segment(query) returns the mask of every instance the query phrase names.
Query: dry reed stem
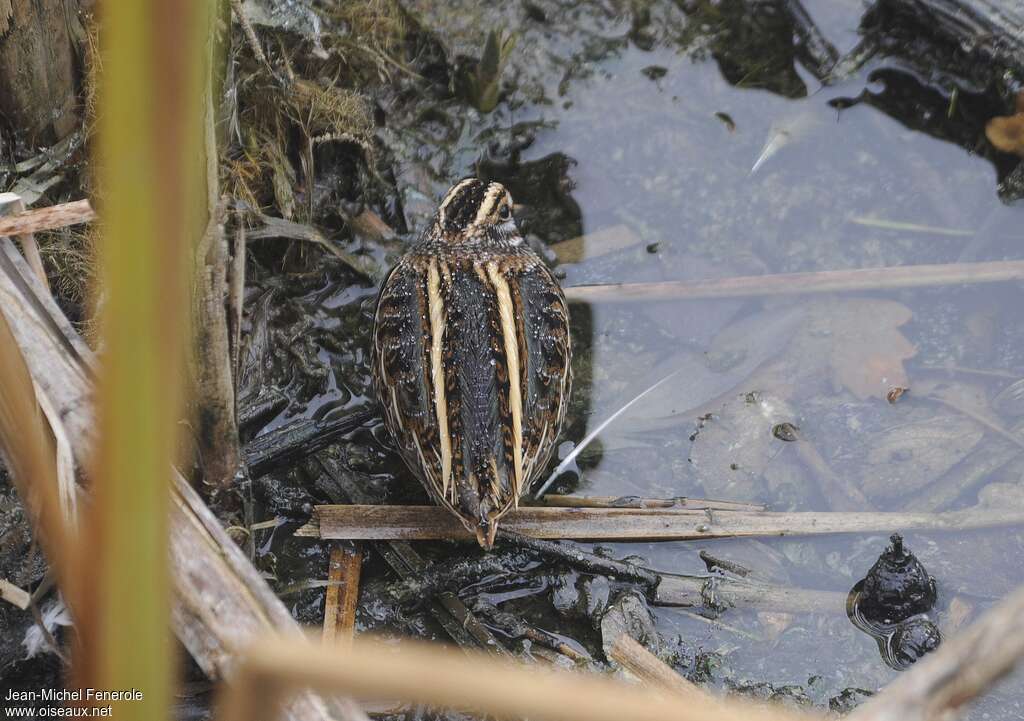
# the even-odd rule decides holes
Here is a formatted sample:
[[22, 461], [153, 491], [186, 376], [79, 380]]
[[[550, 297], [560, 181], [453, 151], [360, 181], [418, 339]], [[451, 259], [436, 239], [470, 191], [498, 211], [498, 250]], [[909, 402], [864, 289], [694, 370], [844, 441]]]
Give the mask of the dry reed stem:
[[[538, 539], [693, 540], [732, 537], [810, 535], [842, 533], [889, 532], [893, 529], [958, 530], [1024, 524], [1024, 509], [1007, 508], [979, 509], [937, 513], [885, 512], [753, 512], [716, 510], [694, 511], [668, 509], [522, 507], [503, 516], [502, 529]], [[444, 508], [432, 506], [321, 505], [315, 507], [311, 522], [296, 531], [297, 536], [341, 540], [475, 540], [456, 517]]]
[[563, 288], [568, 300], [579, 302], [638, 302], [787, 295], [919, 287], [1024, 280], [1024, 261], [994, 261], [988, 262], [943, 264], [888, 267], [736, 277], [701, 281], [674, 281], [573, 286]]
[[[709, 699], [706, 703], [696, 703], [692, 694], [684, 695], [669, 690], [654, 694], [650, 689], [591, 674], [530, 666], [477, 652], [469, 652], [421, 642], [404, 642], [391, 646], [360, 638], [347, 650], [290, 639], [265, 639], [250, 648], [235, 680], [222, 697], [220, 721], [258, 721], [272, 718], [285, 692], [298, 688], [344, 693], [360, 699], [398, 699], [436, 707], [451, 708], [504, 718], [529, 718], [535, 721], [715, 721], [793, 721], [820, 717], [738, 699]], [[259, 689], [265, 694], [254, 704], [252, 692]]]

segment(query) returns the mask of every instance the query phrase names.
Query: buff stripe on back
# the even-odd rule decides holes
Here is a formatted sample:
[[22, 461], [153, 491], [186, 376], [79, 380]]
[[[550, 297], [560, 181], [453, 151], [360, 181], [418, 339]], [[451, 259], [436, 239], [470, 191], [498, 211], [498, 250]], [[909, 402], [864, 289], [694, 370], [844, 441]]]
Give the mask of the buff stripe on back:
[[440, 289], [440, 278], [436, 261], [431, 261], [428, 265], [428, 313], [431, 338], [430, 355], [431, 377], [438, 428], [438, 435], [441, 452], [442, 493], [446, 498], [451, 481], [452, 447], [448, 424], [448, 414], [442, 353], [442, 345], [446, 324], [446, 319]]
[[518, 502], [524, 482], [522, 449], [523, 443], [523, 410], [520, 380], [519, 347], [513, 310], [513, 305], [507, 280], [498, 269], [497, 263], [487, 263], [488, 276], [496, 292], [509, 382], [509, 404], [512, 423], [512, 442], [514, 478], [513, 483], [514, 507], [518, 508]]

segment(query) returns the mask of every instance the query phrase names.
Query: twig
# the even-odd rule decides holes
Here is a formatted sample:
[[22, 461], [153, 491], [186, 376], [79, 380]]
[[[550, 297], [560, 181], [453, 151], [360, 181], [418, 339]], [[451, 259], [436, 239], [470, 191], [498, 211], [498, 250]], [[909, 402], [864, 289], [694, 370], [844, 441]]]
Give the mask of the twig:
[[[51, 290], [42, 261], [41, 255], [33, 232], [29, 231], [22, 231], [16, 236], [21, 246], [26, 259], [33, 272], [47, 292]], [[16, 193], [0, 193], [0, 205], [11, 210], [16, 216], [25, 213], [25, 205], [21, 198]]]
[[247, 41], [257, 61], [264, 65], [271, 78], [278, 80], [279, 79], [264, 52], [252, 25], [244, 11], [241, 0], [231, 0], [231, 4], [234, 15], [242, 28]]
[[263, 222], [263, 227], [250, 231], [248, 235], [249, 240], [280, 238], [303, 241], [320, 245], [358, 274], [371, 279], [379, 278], [381, 269], [370, 257], [357, 256], [342, 249], [328, 239], [314, 227], [285, 219], [256, 213], [255, 217]]
[[621, 633], [613, 641], [609, 650], [610, 657], [638, 679], [659, 689], [670, 691], [682, 697], [690, 697], [697, 703], [715, 702], [713, 698], [691, 682], [684, 678], [627, 633]]
[[1024, 261], [995, 261], [989, 262], [904, 266], [736, 277], [701, 281], [674, 281], [573, 286], [563, 289], [568, 300], [580, 302], [642, 302], [660, 300], [682, 300], [806, 294], [936, 286], [975, 283], [985, 283], [1024, 280]]
[[362, 552], [357, 548], [352, 548], [336, 545], [331, 549], [325, 604], [325, 612], [323, 628], [323, 640], [328, 643], [334, 642], [346, 645], [352, 643], [359, 590], [362, 561]]
[[489, 603], [479, 601], [474, 606], [474, 612], [487, 618], [491, 624], [498, 626], [506, 636], [517, 638], [524, 638], [536, 644], [553, 650], [577, 663], [585, 663], [592, 662], [593, 658], [584, 651], [571, 646], [555, 634], [536, 628], [515, 614], [501, 610]]
[[1020, 663], [1024, 655], [1024, 587], [1015, 592], [958, 635], [944, 642], [938, 650], [926, 656], [882, 691], [850, 715], [850, 721], [929, 721], [948, 718], [965, 704], [983, 693]]
[[553, 507], [580, 508], [612, 508], [645, 509], [702, 510], [707, 509], [737, 511], [765, 511], [766, 507], [760, 504], [752, 504], [730, 501], [682, 497], [658, 499], [633, 496], [578, 496], [547, 494], [538, 500], [537, 505]]
[[[961, 530], [1024, 524], [1024, 509], [973, 509], [940, 513], [866, 512], [777, 512], [679, 511], [668, 509], [600, 509], [523, 507], [506, 515], [502, 521], [502, 529], [536, 539], [690, 540], [735, 537], [809, 535], [839, 533], [889, 532], [894, 529]], [[454, 515], [442, 507], [420, 506], [321, 505], [315, 507], [312, 520], [295, 532], [297, 536], [358, 540], [473, 540], [473, 536]]]
[[386, 585], [383, 589], [383, 594], [391, 601], [401, 604], [407, 604], [429, 600], [445, 590], [452, 588], [465, 586], [470, 581], [484, 577], [507, 572], [511, 565], [508, 554], [491, 553], [477, 558], [454, 558], [425, 566], [420, 573]]
[[28, 608], [32, 596], [26, 591], [5, 579], [0, 579], [0, 599], [9, 603], [22, 610]]
[[506, 529], [499, 529], [498, 537], [504, 542], [529, 549], [566, 562], [571, 566], [590, 572], [638, 582], [652, 588], [658, 585], [660, 578], [654, 571], [634, 563], [614, 560], [585, 551], [572, 544], [558, 543], [525, 536]]
[[799, 48], [802, 52], [804, 62], [819, 80], [825, 82], [838, 61], [840, 56], [837, 50], [817, 27], [807, 11], [799, 0], [785, 0], [783, 5], [793, 23], [795, 33], [800, 40]]
[[0, 236], [14, 236], [57, 229], [72, 225], [90, 222], [98, 217], [87, 199], [21, 212], [16, 215], [0, 218]]

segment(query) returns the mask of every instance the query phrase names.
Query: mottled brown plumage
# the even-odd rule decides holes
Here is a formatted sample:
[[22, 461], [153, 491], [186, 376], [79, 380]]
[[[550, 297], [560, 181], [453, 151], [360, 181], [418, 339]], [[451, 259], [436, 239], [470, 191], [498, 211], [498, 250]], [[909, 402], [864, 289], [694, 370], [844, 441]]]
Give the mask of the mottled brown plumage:
[[471, 178], [458, 182], [445, 196], [430, 227], [387, 276], [378, 299], [373, 332], [372, 367], [384, 420], [405, 462], [437, 502], [454, 512], [485, 548], [492, 545], [500, 516], [514, 507], [549, 460], [562, 426], [571, 386], [569, 321], [567, 304], [554, 276], [520, 236], [512, 216], [512, 200], [504, 186]]

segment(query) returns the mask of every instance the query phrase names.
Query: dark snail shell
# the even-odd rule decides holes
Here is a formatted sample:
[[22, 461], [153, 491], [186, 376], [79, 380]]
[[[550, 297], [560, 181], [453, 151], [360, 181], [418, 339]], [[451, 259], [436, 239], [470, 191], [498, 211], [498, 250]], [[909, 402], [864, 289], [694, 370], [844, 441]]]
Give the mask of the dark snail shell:
[[375, 314], [372, 364], [376, 390], [385, 422], [404, 460], [436, 502], [454, 512], [485, 547], [491, 547], [500, 517], [514, 507], [550, 459], [562, 426], [571, 386], [568, 306], [554, 276], [520, 236], [511, 217], [512, 201], [502, 185], [467, 178], [452, 188], [441, 203], [433, 224], [416, 245], [402, 257], [383, 283]]
[[914, 554], [904, 546], [902, 537], [898, 534], [893, 534], [890, 539], [890, 546], [886, 549], [868, 572], [863, 582], [861, 605], [862, 612], [867, 618], [892, 623], [898, 622], [916, 614], [928, 612], [936, 602], [937, 590], [935, 581]]

